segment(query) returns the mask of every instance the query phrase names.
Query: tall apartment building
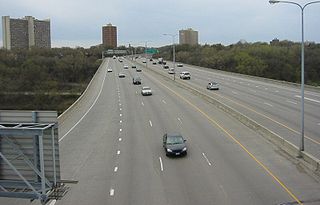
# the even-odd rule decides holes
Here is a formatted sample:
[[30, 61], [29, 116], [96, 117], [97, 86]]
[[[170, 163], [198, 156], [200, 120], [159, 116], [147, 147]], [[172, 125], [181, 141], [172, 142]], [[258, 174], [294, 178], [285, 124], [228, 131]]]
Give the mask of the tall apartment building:
[[179, 30], [179, 44], [183, 44], [196, 45], [198, 44], [198, 31], [192, 30], [194, 29], [188, 28], [190, 29], [183, 30]]
[[31, 16], [26, 16], [21, 19], [13, 19], [8, 16], [2, 16], [2, 20], [3, 42], [3, 47], [9, 50], [17, 48], [22, 48], [27, 49], [33, 46], [43, 48], [51, 48], [50, 22], [50, 20], [38, 20]]
[[108, 47], [111, 48], [116, 48], [117, 46], [117, 27], [109, 23], [105, 26], [102, 27], [102, 37], [103, 45]]

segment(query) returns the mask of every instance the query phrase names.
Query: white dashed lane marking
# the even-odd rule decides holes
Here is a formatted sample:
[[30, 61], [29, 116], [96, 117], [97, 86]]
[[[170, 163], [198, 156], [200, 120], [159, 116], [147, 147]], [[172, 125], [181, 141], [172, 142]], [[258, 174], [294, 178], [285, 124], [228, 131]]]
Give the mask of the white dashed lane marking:
[[160, 168], [162, 172], [164, 170], [162, 160], [160, 156], [159, 158], [160, 164]]
[[206, 161], [210, 167], [212, 164], [211, 163], [205, 154], [206, 153], [202, 153], [203, 157], [207, 160]]
[[152, 123], [150, 119], [149, 122], [149, 123], [152, 128]]
[[110, 191], [110, 196], [114, 196], [114, 194], [115, 190], [111, 188]]
[[292, 101], [286, 100], [286, 102], [296, 105], [297, 105], [297, 103]]
[[[320, 103], [320, 101], [313, 99], [305, 97], [304, 98], [304, 99], [312, 102], [319, 103]], [[296, 98], [300, 98], [301, 100], [301, 96], [297, 95], [295, 95]]]
[[118, 167], [115, 167], [114, 170], [114, 172], [117, 172], [118, 171]]
[[265, 102], [263, 103], [268, 106], [273, 107], [273, 105]]

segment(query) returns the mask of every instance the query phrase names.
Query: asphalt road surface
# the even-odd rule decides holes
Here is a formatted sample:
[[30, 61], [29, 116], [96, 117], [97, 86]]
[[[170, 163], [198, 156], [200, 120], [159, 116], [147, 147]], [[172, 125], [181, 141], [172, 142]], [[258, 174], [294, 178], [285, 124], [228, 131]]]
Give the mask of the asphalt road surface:
[[[210, 95], [224, 103], [232, 107], [266, 127], [292, 143], [299, 147], [301, 140], [301, 94], [300, 87], [291, 86], [288, 84], [279, 84], [239, 75], [234, 75], [228, 73], [206, 68], [185, 65], [182, 67], [176, 67], [176, 80], [180, 80], [178, 75], [182, 71], [189, 71], [191, 74], [191, 80], [182, 80], [186, 83]], [[320, 159], [320, 91], [306, 89], [305, 94], [305, 151]], [[220, 84], [220, 91], [212, 91], [206, 90], [206, 86], [210, 81], [214, 81]], [[154, 65], [149, 62], [147, 67], [167, 75], [168, 70], [162, 68], [162, 65]], [[169, 67], [173, 67], [172, 63], [168, 62]], [[138, 59], [138, 62], [142, 61]]]
[[[62, 200], [53, 201], [49, 204], [68, 205], [72, 204], [148, 205], [153, 204], [166, 205], [186, 205], [231, 204], [251, 205], [304, 204], [313, 205], [320, 204], [320, 185], [316, 178], [310, 176], [298, 165], [282, 152], [259, 135], [203, 100], [181, 87], [176, 86], [173, 82], [137, 65], [143, 69], [141, 73], [131, 68], [132, 63], [127, 60], [122, 64], [116, 59], [105, 59], [90, 91], [80, 104], [73, 109], [72, 113], [59, 122], [61, 175], [63, 179], [78, 180], [78, 184], [70, 185], [70, 190]], [[162, 146], [162, 136], [167, 132], [179, 132], [187, 139], [188, 155], [184, 157], [167, 157]], [[28, 204], [28, 200], [0, 199], [0, 204]], [[142, 96], [140, 92], [143, 85], [149, 85], [153, 91], [153, 96]], [[132, 78], [138, 74], [142, 79], [142, 85], [132, 85]], [[120, 72], [125, 74], [126, 78], [117, 78]], [[113, 72], [106, 73], [106, 68], [112, 68]], [[123, 69], [124, 64], [129, 65], [129, 69]]]

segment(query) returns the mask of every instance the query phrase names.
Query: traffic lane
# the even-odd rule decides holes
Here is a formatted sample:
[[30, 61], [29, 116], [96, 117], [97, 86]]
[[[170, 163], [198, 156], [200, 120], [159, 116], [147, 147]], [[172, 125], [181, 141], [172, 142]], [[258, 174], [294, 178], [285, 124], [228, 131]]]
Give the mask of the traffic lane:
[[[197, 182], [202, 181], [201, 179], [204, 181], [208, 181], [207, 176], [209, 175], [201, 174], [200, 173], [201, 178], [195, 178], [194, 173], [198, 173], [202, 171], [199, 168], [199, 166], [191, 167], [187, 160], [186, 165], [184, 169], [182, 165], [178, 165], [181, 169], [178, 168], [174, 173], [178, 173], [178, 176], [175, 176], [169, 179], [168, 179], [167, 183], [169, 184], [176, 178], [181, 180], [180, 182], [176, 182], [171, 185], [171, 186], [175, 187], [176, 183], [177, 184], [183, 185], [178, 187], [188, 187], [184, 189], [186, 189], [192, 187], [192, 184], [195, 188]], [[197, 147], [197, 143], [201, 142], [202, 140], [201, 141], [202, 136], [210, 136], [215, 132], [213, 131], [218, 132], [211, 126], [207, 127], [210, 129], [207, 133], [208, 134], [202, 134], [204, 129], [206, 128], [199, 128], [199, 126], [192, 126], [194, 123], [199, 121], [201, 119], [194, 119], [194, 116], [198, 114], [194, 113], [193, 113], [186, 119], [190, 119], [190, 123], [188, 127], [190, 130], [194, 130], [195, 134], [194, 133], [195, 139], [193, 143], [192, 139], [193, 140], [190, 136], [190, 143], [193, 147]], [[249, 170], [250, 171], [246, 170], [249, 167], [244, 165], [245, 164], [242, 159], [240, 164], [239, 160], [234, 161], [230, 164], [237, 164], [237, 167], [241, 165], [245, 166], [244, 167], [244, 173], [250, 173], [253, 169], [256, 175], [261, 175], [261, 174], [266, 178], [264, 179], [263, 180], [265, 185], [262, 187], [268, 187], [265, 182], [265, 180], [267, 181], [270, 186], [273, 191], [275, 187], [276, 187], [274, 182], [272, 180], [271, 181], [269, 176], [265, 177], [265, 174], [259, 170], [256, 165], [253, 161], [249, 159], [248, 163], [254, 167]], [[225, 198], [225, 197], [220, 198], [217, 196], [225, 196], [220, 192], [222, 191], [221, 187], [227, 186], [229, 186], [225, 184], [221, 184], [220, 183], [218, 187], [215, 181], [211, 184], [207, 184], [208, 186], [215, 190], [215, 193], [217, 193], [216, 200], [220, 202], [226, 199]], [[256, 198], [248, 195], [242, 199], [235, 197], [237, 202], [239, 202], [239, 200], [243, 200], [243, 204], [248, 204], [248, 201], [249, 197], [252, 203], [253, 201], [253, 204], [261, 204], [261, 200], [261, 196], [260, 196]], [[170, 113], [174, 113], [175, 110], [179, 110], [179, 108], [182, 109], [182, 113], [190, 110], [190, 107], [182, 108], [184, 107], [182, 104], [176, 107], [171, 105], [170, 100], [167, 99], [168, 106], [169, 110], [171, 107]], [[209, 199], [208, 197], [205, 200], [203, 196], [199, 197], [199, 196], [194, 195], [188, 199], [194, 202], [189, 204], [194, 204], [195, 201], [199, 200], [203, 200], [202, 203], [206, 200], [211, 201], [210, 194], [208, 194]], [[230, 174], [231, 175], [226, 177], [226, 172], [223, 168], [221, 171], [221, 175], [223, 175], [218, 177], [219, 178], [224, 177], [228, 178], [229, 180], [230, 176], [234, 176], [240, 175], [235, 170], [233, 166], [231, 170], [235, 172]], [[242, 187], [241, 188], [242, 191], [244, 186], [249, 188], [247, 189], [251, 189], [252, 184], [250, 184], [250, 177], [248, 177], [247, 181], [243, 182], [239, 182], [239, 184], [241, 184], [238, 188]], [[171, 169], [169, 170], [174, 169], [173, 170], [177, 168], [176, 163], [170, 164], [171, 161], [169, 161], [169, 165], [166, 165], [166, 159], [164, 162], [164, 166], [169, 167], [169, 168], [164, 169], [166, 170]], [[196, 152], [192, 152], [191, 156], [199, 156], [195, 159], [197, 160], [192, 160], [195, 162], [204, 161], [204, 159], [199, 160], [199, 157], [202, 155], [200, 151], [197, 155]], [[279, 201], [284, 199], [288, 199], [288, 195], [286, 193], [282, 193], [282, 195], [278, 195], [279, 199]], [[243, 197], [244, 193], [253, 193], [256, 188], [253, 190], [249, 190], [251, 191], [246, 190], [242, 193], [238, 189], [239, 196], [242, 195]], [[262, 201], [270, 200], [270, 199], [274, 201], [277, 195], [272, 193], [273, 197], [273, 198], [270, 196], [266, 197], [267, 199]], [[239, 153], [236, 153], [237, 156], [241, 156], [247, 159], [247, 155], [243, 155], [243, 151], [240, 150]], [[225, 152], [222, 156], [221, 164], [225, 163], [223, 157], [225, 154]], [[202, 144], [208, 144], [208, 141], [204, 140]], [[190, 190], [188, 190], [189, 195], [194, 192]], [[208, 146], [208, 150], [212, 149], [215, 150], [214, 148]], [[234, 178], [240, 179], [244, 178], [242, 177], [236, 177]], [[232, 192], [236, 190], [232, 190], [229, 194], [233, 193], [233, 195], [236, 195]], [[213, 140], [213, 145], [217, 146], [217, 145]], [[207, 193], [205, 190], [203, 193], [205, 196]], [[264, 193], [264, 191], [269, 191], [268, 189], [263, 191], [260, 193]], [[178, 103], [177, 102], [176, 99], [174, 104]], [[233, 183], [230, 187], [234, 187]], [[189, 134], [186, 135], [190, 135], [190, 131], [188, 131]], [[233, 147], [230, 149], [232, 150], [235, 148]], [[190, 183], [189, 186], [185, 184]], [[187, 174], [183, 177], [184, 173]], [[190, 157], [189, 153], [187, 157]], [[254, 174], [250, 175], [254, 177]], [[239, 165], [236, 163], [238, 161]], [[238, 181], [234, 179], [233, 181]], [[208, 122], [204, 123], [208, 124]], [[219, 146], [221, 146], [221, 144], [218, 145]], [[232, 156], [229, 158], [232, 158], [233, 154]], [[259, 201], [260, 203], [256, 203]], [[271, 203], [267, 203], [265, 204], [269, 204]], [[192, 108], [191, 111], [189, 112], [192, 112]], [[279, 191], [278, 189], [277, 194]], [[208, 191], [211, 193], [213, 192]], [[186, 131], [183, 132], [186, 133]], [[190, 172], [187, 171], [190, 170]], [[185, 119], [187, 118], [182, 118]], [[212, 173], [215, 174], [217, 173]], [[202, 184], [204, 183], [199, 183]], [[248, 184], [250, 185], [245, 185]], [[258, 195], [260, 194], [255, 194]], [[264, 195], [266, 194], [261, 194]]]
[[[235, 85], [231, 83], [221, 82], [217, 81], [220, 85], [221, 89], [219, 93], [224, 94], [228, 97], [234, 98], [242, 101], [242, 102], [259, 106], [261, 104], [266, 105], [271, 107], [276, 106], [282, 108], [288, 108], [292, 111], [289, 112], [301, 113], [298, 98], [293, 95], [290, 97], [278, 95], [279, 91], [278, 92], [272, 91], [258, 91], [255, 89], [245, 85]], [[316, 122], [320, 121], [320, 114], [313, 110], [319, 109], [319, 105], [315, 102], [309, 102], [311, 103], [306, 103], [305, 108], [305, 115], [309, 117], [309, 118], [313, 118]], [[206, 83], [209, 81], [204, 77], [198, 77], [194, 82], [200, 86], [206, 87]]]
[[[149, 123], [149, 129], [144, 132], [151, 130], [147, 140], [151, 141], [152, 148], [161, 158], [162, 164], [162, 170], [158, 168], [157, 172], [161, 171], [161, 178], [165, 188], [165, 197], [162, 197], [170, 204], [207, 204], [216, 201], [223, 202], [216, 197], [218, 199], [213, 200], [212, 193], [217, 193], [217, 196], [221, 195], [222, 193], [219, 187], [214, 185], [214, 183], [208, 183], [207, 177], [204, 177], [205, 173], [200, 170], [198, 164], [190, 163], [190, 161], [197, 162], [202, 162], [200, 151], [199, 150], [199, 155], [188, 155], [182, 158], [168, 158], [165, 154], [162, 144], [162, 137], [165, 132], [182, 132], [180, 123], [177, 119], [177, 115], [174, 111], [177, 105], [170, 106], [170, 110], [166, 104], [166, 101], [164, 101], [166, 93], [163, 96], [163, 91], [155, 84], [145, 79], [145, 82], [149, 85], [153, 87], [154, 95], [149, 97], [143, 97], [144, 101], [144, 113], [149, 116], [152, 122], [152, 129]], [[186, 176], [182, 177], [184, 170], [183, 166], [190, 168], [188, 173], [195, 179], [197, 183], [188, 184]], [[190, 147], [189, 152], [194, 153], [196, 149]], [[199, 163], [202, 166], [207, 167], [207, 164]], [[197, 173], [192, 171], [198, 169]], [[146, 119], [144, 123], [148, 124]]]
[[[153, 88], [155, 95], [146, 97], [142, 97], [140, 98], [145, 99], [143, 105], [139, 104], [136, 106], [144, 107], [144, 112], [146, 116], [149, 116], [152, 112], [154, 117], [150, 116], [149, 124], [148, 123], [148, 117], [144, 121], [147, 127], [153, 127], [152, 132], [148, 137], [147, 135], [147, 140], [152, 140], [153, 149], [151, 149], [161, 153], [158, 153], [162, 155], [161, 159], [165, 160], [166, 156], [164, 155], [164, 151], [161, 143], [163, 134], [168, 131], [170, 132], [174, 131], [176, 132], [181, 128], [176, 124], [180, 122], [178, 122], [176, 117], [172, 116], [171, 112], [167, 112], [166, 105], [161, 99], [165, 98], [160, 94], [161, 91], [157, 89], [157, 86], [145, 79], [145, 82]], [[184, 183], [185, 179], [178, 177], [181, 171], [177, 170], [171, 174], [177, 176], [165, 183], [166, 196], [161, 198], [165, 199], [173, 204], [194, 204], [195, 201], [201, 204], [208, 202], [208, 199], [203, 197], [204, 196], [198, 197], [191, 197], [185, 191], [181, 190], [181, 187], [185, 187]], [[204, 189], [198, 189], [201, 193], [208, 192], [207, 196], [211, 196], [212, 189], [202, 188]], [[198, 184], [202, 187], [206, 184], [206, 180], [203, 180], [204, 181]], [[157, 129], [161, 132], [157, 134], [154, 133], [154, 129]], [[193, 161], [201, 161], [198, 155], [193, 155], [199, 158]], [[156, 109], [155, 105], [159, 105], [160, 102], [160, 107]], [[190, 189], [194, 192], [196, 192], [191, 186]], [[165, 167], [167, 163], [163, 162], [163, 166]], [[215, 192], [218, 192], [220, 189], [216, 188]], [[172, 192], [171, 188], [176, 191]], [[168, 179], [165, 176], [164, 179]], [[210, 187], [209, 185], [204, 187]], [[152, 124], [150, 124], [151, 120]], [[135, 194], [132, 196], [136, 196]], [[124, 197], [125, 199], [128, 197]], [[161, 171], [161, 165], [160, 168]], [[166, 170], [166, 168], [163, 169]], [[187, 190], [187, 188], [184, 189]]]
[[112, 62], [109, 58], [104, 60], [102, 64], [99, 67], [95, 75], [97, 75], [96, 76], [91, 84], [91, 87], [88, 88], [87, 93], [83, 98], [83, 99], [76, 104], [75, 107], [70, 110], [62, 116], [59, 116], [58, 120], [59, 126], [59, 137], [60, 139], [66, 135], [69, 130], [73, 127], [75, 122], [79, 121], [94, 102], [98, 94], [101, 87], [102, 83], [103, 82], [107, 67], [108, 67], [112, 66]]
[[[224, 192], [221, 196], [219, 192], [220, 197], [228, 195], [228, 197], [219, 199], [222, 200], [229, 198], [228, 200], [233, 201], [231, 196], [234, 196], [234, 203], [236, 202], [243, 201], [239, 204], [250, 204], [250, 200], [252, 204], [263, 204], [258, 193], [252, 193], [256, 191], [251, 190], [254, 184], [250, 179], [254, 176], [264, 175], [252, 160], [248, 159], [248, 164], [246, 164], [246, 160], [239, 160], [233, 158], [247, 158], [247, 155], [243, 155], [242, 151], [238, 149], [228, 140], [219, 133], [215, 128], [210, 125], [208, 127], [208, 122], [199, 115], [199, 119], [195, 119], [196, 113], [191, 110], [180, 105], [181, 112], [187, 113], [190, 112], [187, 116], [181, 115], [181, 121], [183, 122], [184, 130], [188, 138], [189, 143], [193, 146], [199, 147], [200, 153], [190, 153], [200, 155], [205, 152], [207, 156], [215, 156], [213, 157], [208, 157], [214, 167], [214, 170], [212, 174], [217, 175], [217, 171], [220, 170], [220, 176], [216, 177], [212, 185], [218, 185], [219, 190]], [[269, 187], [273, 190], [276, 188], [275, 183], [267, 176], [262, 180], [265, 187]], [[270, 200], [274, 202], [277, 194], [271, 193], [271, 196], [267, 196], [263, 201], [268, 202], [265, 204], [270, 204]], [[259, 193], [272, 192], [267, 188]], [[243, 180], [243, 176], [239, 177], [238, 175], [247, 175], [247, 180]], [[224, 165], [226, 168], [216, 167], [216, 164]], [[285, 199], [282, 195], [278, 197], [278, 201]], [[198, 161], [206, 162], [205, 157]], [[220, 184], [218, 179], [224, 179]], [[214, 116], [220, 116], [221, 113], [213, 115]], [[190, 184], [196, 183], [196, 181], [191, 181]], [[254, 133], [249, 135], [252, 136], [257, 135]], [[199, 170], [193, 170], [193, 172], [199, 172]], [[246, 131], [244, 135], [249, 136]], [[171, 106], [170, 101], [168, 103], [170, 108]], [[240, 128], [243, 130], [247, 130], [242, 127]], [[254, 190], [259, 189], [256, 186]], [[240, 200], [239, 196], [243, 196]], [[227, 145], [231, 146], [229, 149]], [[215, 151], [219, 151], [216, 154]], [[226, 163], [227, 160], [230, 163]], [[275, 191], [279, 193], [279, 190]], [[207, 167], [209, 167], [208, 163]], [[285, 197], [287, 197], [286, 193]]]
[[[319, 184], [311, 177], [307, 173], [302, 171], [303, 169], [297, 164], [290, 162], [288, 156], [276, 147], [268, 143], [263, 137], [255, 135], [246, 134], [241, 132], [244, 130], [252, 131], [236, 121], [235, 122], [236, 124], [232, 125], [229, 120], [233, 120], [232, 118], [221, 122], [222, 125], [230, 127], [231, 125], [231, 133], [236, 133], [236, 137], [239, 138], [244, 145], [249, 148], [256, 158], [261, 161], [270, 168], [274, 172], [276, 176], [280, 176], [280, 180], [284, 180], [284, 184], [288, 184], [289, 188], [294, 188], [298, 195], [305, 200], [308, 200], [313, 203], [317, 204], [319, 202], [317, 200], [313, 202], [308, 199], [316, 199], [319, 188]], [[210, 113], [214, 111], [211, 104], [205, 102], [199, 98], [192, 96], [189, 92], [185, 91], [187, 94], [191, 95], [190, 99], [198, 101], [197, 103], [201, 103], [197, 106], [200, 108], [205, 108], [201, 110], [206, 110], [206, 113], [209, 113], [212, 118], [215, 118], [215, 116], [225, 116], [218, 113]], [[193, 120], [190, 125], [186, 128], [190, 128], [192, 124], [200, 120]], [[242, 162], [241, 160], [237, 160], [235, 161]], [[237, 158], [240, 155], [236, 154]], [[208, 142], [203, 145], [209, 144]], [[220, 120], [224, 118], [219, 118]], [[238, 124], [239, 126], [234, 126]]]
[[127, 78], [127, 81], [121, 81], [120, 86], [123, 112], [122, 121], [122, 130], [120, 136], [122, 138], [119, 149], [120, 153], [118, 165], [118, 170], [114, 182], [114, 195], [108, 200], [109, 204], [165, 204], [163, 193], [164, 188], [160, 181], [159, 174], [160, 170], [158, 162], [158, 157], [151, 143], [152, 137], [155, 135], [149, 122], [150, 118], [143, 105], [141, 104], [142, 100], [139, 90], [140, 86], [134, 85]]
[[62, 200], [58, 200], [56, 204], [87, 204], [91, 203], [98, 204], [104, 204], [106, 199], [105, 190], [112, 185], [111, 184], [113, 170], [109, 164], [113, 164], [116, 157], [115, 150], [118, 148], [116, 147], [119, 123], [119, 116], [118, 105], [116, 101], [116, 82], [114, 81], [115, 77], [110, 75], [111, 76], [107, 76], [107, 80], [102, 93], [95, 105], [79, 125], [64, 140], [61, 144], [61, 170], [63, 179], [79, 180], [79, 183], [75, 185], [71, 185], [71, 189]]
[[[292, 97], [292, 94], [298, 95], [302, 92], [299, 88], [291, 87], [293, 86], [283, 84], [283, 85], [274, 84], [272, 83], [259, 81], [254, 79], [251, 79], [245, 76], [241, 77], [242, 76], [232, 76], [235, 74], [231, 73], [220, 73], [223, 71], [218, 71], [214, 69], [212, 69], [201, 67], [197, 67], [189, 65], [184, 66], [191, 69], [199, 74], [203, 76], [208, 76], [208, 74], [220, 79], [224, 81], [232, 82], [241, 85], [253, 85], [258, 89], [265, 90], [265, 88], [270, 88], [270, 89], [275, 91], [279, 90], [279, 95], [283, 95], [283, 93], [286, 98]], [[316, 91], [309, 91], [306, 87], [305, 94], [311, 96], [309, 97], [314, 97], [318, 100], [320, 100], [320, 93]]]
[[[244, 96], [237, 93], [232, 94], [238, 97], [238, 101], [234, 100], [230, 97], [226, 98], [220, 94], [223, 89], [216, 91], [209, 91], [204, 88], [200, 87], [198, 89], [218, 99], [228, 105], [244, 114], [252, 119], [265, 126], [279, 135], [293, 143], [298, 147], [300, 143], [300, 133], [299, 129], [300, 125], [300, 114], [297, 112], [293, 112], [285, 107], [280, 108], [276, 105], [268, 104], [270, 103], [255, 102], [256, 98], [251, 98], [251, 100], [246, 103], [239, 103]], [[317, 124], [317, 119], [313, 119], [309, 116], [305, 116], [305, 129], [306, 141], [305, 146], [309, 153], [313, 154], [316, 157], [320, 157], [318, 152], [320, 141], [318, 134], [319, 127]], [[190, 81], [189, 84], [195, 86], [193, 87], [198, 87], [198, 85]]]

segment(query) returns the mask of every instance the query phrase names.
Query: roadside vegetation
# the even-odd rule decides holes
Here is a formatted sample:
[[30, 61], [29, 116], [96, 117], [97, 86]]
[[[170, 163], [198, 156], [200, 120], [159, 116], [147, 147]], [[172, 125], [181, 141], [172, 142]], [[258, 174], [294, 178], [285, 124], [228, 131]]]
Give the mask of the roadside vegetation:
[[[296, 43], [289, 41], [277, 41], [269, 44], [267, 43], [244, 43], [240, 42], [236, 44], [225, 46], [220, 44], [210, 45], [198, 45], [194, 46], [186, 45], [176, 45], [176, 61], [188, 64], [232, 72], [250, 75], [291, 82], [300, 83], [301, 63], [300, 65], [301, 53], [300, 43]], [[310, 43], [305, 43], [305, 80], [306, 84], [318, 86], [320, 85], [320, 44]], [[161, 56], [168, 60], [172, 60], [172, 46], [166, 46], [159, 49]]]
[[57, 110], [60, 114], [75, 101], [84, 90], [101, 63], [101, 52], [103, 49], [99, 47], [93, 47], [89, 49], [79, 48], [74, 49], [70, 48], [59, 48], [45, 49], [33, 48], [30, 50], [18, 50], [8, 51], [0, 48], [0, 109], [7, 109], [46, 110]]

